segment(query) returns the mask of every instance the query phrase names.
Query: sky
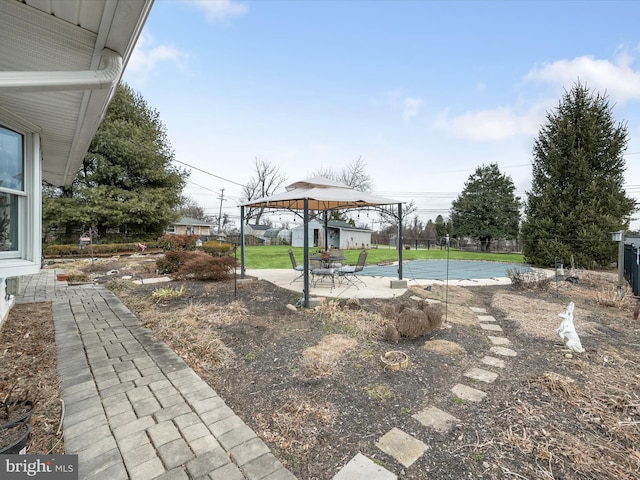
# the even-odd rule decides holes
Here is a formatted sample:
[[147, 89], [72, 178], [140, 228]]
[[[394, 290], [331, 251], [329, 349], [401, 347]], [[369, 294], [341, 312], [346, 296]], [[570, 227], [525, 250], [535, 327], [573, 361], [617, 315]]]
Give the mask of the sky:
[[[123, 78], [161, 117], [178, 166], [191, 171], [184, 193], [211, 215], [226, 214], [238, 222], [243, 187], [254, 175], [257, 158], [277, 167], [286, 180], [281, 188], [326, 169], [338, 172], [360, 158], [373, 182], [373, 193], [404, 202], [414, 201], [421, 222], [447, 216], [452, 202], [478, 167], [495, 163], [514, 183], [517, 195], [524, 199], [531, 185], [533, 144], [548, 115], [577, 81], [608, 97], [614, 120], [628, 129], [625, 188], [628, 195], [640, 201], [640, 1], [467, 1], [271, 0], [249, 1], [221, 0], [155, 0]], [[293, 221], [286, 213], [277, 212], [270, 217], [276, 226]], [[631, 228], [640, 229], [640, 220], [633, 219]]]

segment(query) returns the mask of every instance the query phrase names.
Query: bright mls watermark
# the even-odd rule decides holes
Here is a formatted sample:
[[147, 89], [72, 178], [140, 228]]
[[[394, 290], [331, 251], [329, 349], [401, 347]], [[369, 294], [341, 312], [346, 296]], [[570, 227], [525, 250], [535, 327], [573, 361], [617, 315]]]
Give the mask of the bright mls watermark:
[[56, 480], [78, 480], [78, 455], [0, 455], [0, 479], [5, 480], [39, 479]]

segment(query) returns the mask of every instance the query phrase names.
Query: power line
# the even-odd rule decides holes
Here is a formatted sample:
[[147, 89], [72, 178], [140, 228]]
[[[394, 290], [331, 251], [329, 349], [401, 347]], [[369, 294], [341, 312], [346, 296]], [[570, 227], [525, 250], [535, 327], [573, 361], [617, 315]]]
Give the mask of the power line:
[[239, 186], [244, 187], [245, 185], [239, 183], [220, 176], [204, 170], [186, 163], [178, 160], [172, 160], [177, 163], [179, 163], [188, 167], [206, 174], [222, 180]]

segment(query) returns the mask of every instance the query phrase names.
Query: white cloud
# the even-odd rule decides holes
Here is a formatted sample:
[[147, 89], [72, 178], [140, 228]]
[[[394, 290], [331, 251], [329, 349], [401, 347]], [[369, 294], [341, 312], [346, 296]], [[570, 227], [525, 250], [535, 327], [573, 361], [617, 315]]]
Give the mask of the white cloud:
[[192, 0], [192, 3], [197, 7], [204, 11], [207, 19], [214, 22], [218, 22], [226, 20], [230, 18], [241, 16], [247, 13], [249, 9], [247, 5], [231, 0]]
[[[569, 60], [565, 59], [534, 67], [524, 77], [524, 88], [529, 96], [538, 98], [526, 106], [517, 102], [492, 109], [477, 111], [470, 111], [453, 117], [448, 110], [441, 111], [435, 124], [439, 127], [448, 130], [457, 137], [475, 141], [493, 141], [502, 140], [518, 135], [536, 135], [545, 118], [545, 113], [556, 107], [564, 90], [569, 90], [574, 83], [579, 81], [597, 92], [608, 95], [612, 102], [618, 104], [640, 100], [640, 71], [633, 70], [634, 57], [625, 50], [620, 49], [614, 61], [604, 60], [597, 60], [590, 56], [577, 57]], [[536, 83], [546, 85], [546, 92], [534, 87]]]
[[606, 93], [615, 103], [623, 103], [634, 100], [640, 100], [640, 71], [633, 70], [632, 65], [633, 57], [622, 50], [613, 62], [608, 60], [598, 60], [590, 56], [583, 56], [568, 60], [561, 60], [535, 67], [525, 76], [525, 80], [543, 82], [556, 86], [561, 86], [568, 91], [577, 80], [602, 94]]
[[423, 103], [422, 99], [414, 97], [405, 97], [402, 103], [403, 107], [403, 113], [402, 115], [405, 122], [407, 122], [412, 118], [417, 117], [419, 109]]
[[[404, 121], [407, 122], [418, 116], [420, 108], [423, 104], [423, 100], [418, 97], [411, 97], [399, 90], [395, 90], [387, 93], [387, 102], [388, 104], [394, 112], [400, 111]], [[374, 105], [377, 107], [381, 104], [376, 101]]]
[[163, 45], [153, 46], [154, 40], [151, 35], [143, 31], [130, 58], [126, 68], [127, 75], [134, 78], [138, 82], [144, 83], [150, 74], [160, 63], [169, 62], [180, 65], [188, 55], [174, 47]]
[[469, 112], [450, 118], [448, 111], [443, 111], [438, 115], [437, 126], [449, 130], [457, 137], [474, 141], [490, 141], [503, 140], [518, 135], [535, 135], [539, 129], [540, 121], [543, 117], [544, 111], [539, 105], [535, 105], [525, 112], [518, 112], [512, 107], [500, 107], [490, 110]]

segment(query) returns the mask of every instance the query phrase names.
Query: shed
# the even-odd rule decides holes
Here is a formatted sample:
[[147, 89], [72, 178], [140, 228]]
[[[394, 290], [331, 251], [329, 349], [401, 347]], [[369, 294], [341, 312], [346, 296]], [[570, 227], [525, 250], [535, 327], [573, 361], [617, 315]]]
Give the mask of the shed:
[[[370, 247], [372, 230], [356, 227], [344, 221], [332, 220], [327, 221], [327, 234], [326, 236], [324, 223], [317, 220], [310, 220], [308, 224], [308, 233], [310, 241], [310, 246], [326, 249], [336, 248], [345, 250], [350, 249], [363, 249]], [[304, 243], [304, 227], [301, 225], [291, 229], [291, 245], [295, 247], [302, 247]], [[325, 237], [327, 243], [325, 246]]]

